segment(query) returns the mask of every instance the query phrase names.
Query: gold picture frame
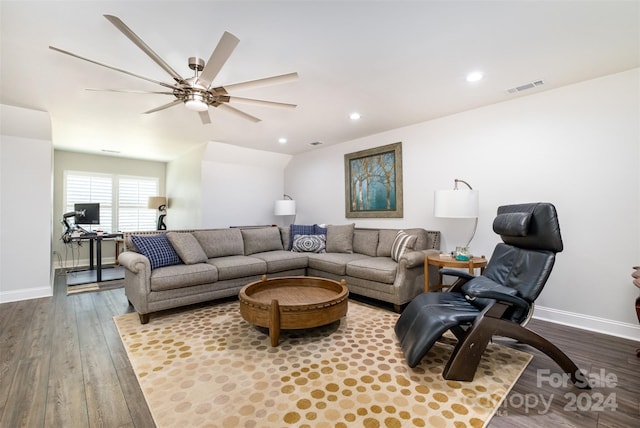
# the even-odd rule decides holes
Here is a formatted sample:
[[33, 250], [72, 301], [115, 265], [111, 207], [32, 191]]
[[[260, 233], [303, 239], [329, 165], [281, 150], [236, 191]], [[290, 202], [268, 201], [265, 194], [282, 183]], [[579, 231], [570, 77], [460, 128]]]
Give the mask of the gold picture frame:
[[402, 142], [396, 143], [351, 153], [344, 155], [345, 177], [345, 217], [350, 218], [403, 218]]

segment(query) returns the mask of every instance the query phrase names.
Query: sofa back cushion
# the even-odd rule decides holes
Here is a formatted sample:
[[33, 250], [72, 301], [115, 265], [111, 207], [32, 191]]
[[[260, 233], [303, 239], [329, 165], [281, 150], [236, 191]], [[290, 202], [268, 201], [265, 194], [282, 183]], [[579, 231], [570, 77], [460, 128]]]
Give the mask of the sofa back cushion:
[[391, 250], [399, 229], [379, 229], [379, 237], [376, 256], [381, 257], [391, 257]]
[[249, 255], [268, 251], [283, 250], [283, 246], [280, 231], [278, 227], [268, 227], [264, 228], [257, 228], [241, 229], [241, 233], [244, 243], [244, 255]]
[[191, 233], [168, 232], [166, 234], [169, 241], [184, 264], [190, 264], [205, 263], [208, 258], [206, 254], [197, 240]]
[[353, 239], [353, 252], [366, 255], [373, 257], [377, 256], [377, 251], [379, 235], [379, 231], [375, 229], [355, 229]]
[[201, 246], [208, 258], [212, 258], [237, 255], [243, 255], [244, 251], [243, 239], [240, 229], [235, 228], [226, 229], [206, 230], [193, 232], [193, 234]]
[[352, 224], [342, 225], [327, 225], [326, 253], [353, 253], [353, 241], [355, 225], [353, 222]]
[[290, 227], [288, 226], [285, 227], [281, 226], [279, 228], [283, 249], [288, 250], [290, 250], [290, 241], [291, 243], [290, 235]]

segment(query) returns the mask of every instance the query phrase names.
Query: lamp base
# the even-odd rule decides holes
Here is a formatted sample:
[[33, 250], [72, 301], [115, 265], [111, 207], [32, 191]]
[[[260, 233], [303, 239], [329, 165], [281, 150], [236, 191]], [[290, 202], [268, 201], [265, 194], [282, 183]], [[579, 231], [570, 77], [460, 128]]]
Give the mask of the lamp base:
[[163, 214], [158, 217], [157, 228], [157, 230], [166, 230], [166, 224], [164, 223], [164, 219], [166, 216], [167, 215]]

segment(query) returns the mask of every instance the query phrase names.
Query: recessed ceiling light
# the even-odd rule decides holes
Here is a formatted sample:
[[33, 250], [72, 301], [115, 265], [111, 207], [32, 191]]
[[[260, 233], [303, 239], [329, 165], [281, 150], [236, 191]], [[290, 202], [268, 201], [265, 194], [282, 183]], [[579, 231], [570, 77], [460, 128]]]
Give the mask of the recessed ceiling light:
[[359, 120], [361, 117], [360, 113], [354, 112], [350, 114], [349, 118], [352, 120]]
[[483, 79], [484, 75], [481, 71], [475, 71], [468, 74], [467, 74], [466, 78], [467, 82], [475, 82], [479, 81]]
[[278, 142], [281, 144], [283, 144], [287, 143], [287, 139], [283, 137], [282, 137], [278, 139]]

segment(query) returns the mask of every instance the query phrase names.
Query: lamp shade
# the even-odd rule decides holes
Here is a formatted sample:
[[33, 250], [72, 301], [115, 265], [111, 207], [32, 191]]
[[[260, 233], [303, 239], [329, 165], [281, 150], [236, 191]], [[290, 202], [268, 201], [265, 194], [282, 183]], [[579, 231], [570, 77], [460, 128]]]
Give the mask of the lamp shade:
[[164, 205], [166, 206], [167, 200], [166, 202], [166, 197], [160, 196], [156, 196], [152, 197], [148, 197], [148, 208], [151, 209], [160, 209], [158, 208]]
[[468, 189], [457, 189], [455, 190], [441, 190], [435, 191], [434, 198], [434, 213], [435, 217], [455, 218], [477, 218], [479, 213], [479, 191]]
[[296, 215], [296, 205], [295, 200], [287, 199], [282, 200], [276, 200], [274, 206], [274, 215], [280, 216], [289, 215]]

